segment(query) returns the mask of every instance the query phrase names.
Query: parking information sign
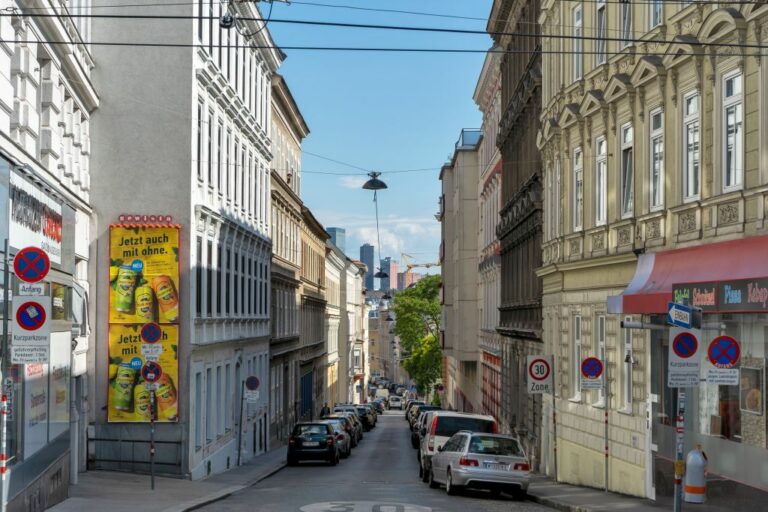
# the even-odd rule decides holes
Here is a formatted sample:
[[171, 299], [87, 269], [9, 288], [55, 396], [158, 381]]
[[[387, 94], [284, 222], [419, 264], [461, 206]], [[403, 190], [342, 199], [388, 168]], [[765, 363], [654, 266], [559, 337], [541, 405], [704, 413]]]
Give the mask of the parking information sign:
[[740, 345], [735, 339], [729, 336], [718, 336], [709, 344], [707, 355], [711, 366], [707, 368], [706, 377], [707, 384], [716, 385], [739, 385], [739, 370], [736, 366], [740, 358]]
[[533, 394], [552, 393], [552, 369], [551, 358], [548, 356], [527, 356], [528, 393]]
[[258, 403], [260, 394], [259, 389], [260, 383], [259, 379], [255, 376], [249, 376], [245, 381], [244, 397], [247, 403]]
[[603, 386], [603, 379], [602, 379], [604, 368], [602, 361], [595, 357], [588, 357], [581, 362], [581, 389], [601, 389]]
[[701, 354], [699, 341], [701, 336], [700, 330], [673, 327], [669, 329], [670, 337], [668, 356], [669, 361], [667, 383], [669, 388], [679, 388], [698, 387], [700, 382]]
[[13, 322], [11, 342], [12, 347], [11, 354], [11, 359], [14, 364], [49, 363], [50, 337], [50, 322], [51, 298], [47, 296], [35, 297], [33, 301], [28, 297], [19, 296], [12, 299], [13, 314], [11, 318]]

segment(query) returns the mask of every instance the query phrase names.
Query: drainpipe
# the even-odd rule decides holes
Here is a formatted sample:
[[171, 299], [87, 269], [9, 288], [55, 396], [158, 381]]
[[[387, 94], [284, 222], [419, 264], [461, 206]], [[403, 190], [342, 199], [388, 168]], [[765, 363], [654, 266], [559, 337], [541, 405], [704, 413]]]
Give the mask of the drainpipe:
[[[77, 378], [70, 376], [70, 483], [76, 486], [79, 482], [79, 451], [80, 431], [79, 427], [80, 423], [76, 394], [77, 386], [76, 384]], [[71, 371], [72, 366], [69, 367]]]

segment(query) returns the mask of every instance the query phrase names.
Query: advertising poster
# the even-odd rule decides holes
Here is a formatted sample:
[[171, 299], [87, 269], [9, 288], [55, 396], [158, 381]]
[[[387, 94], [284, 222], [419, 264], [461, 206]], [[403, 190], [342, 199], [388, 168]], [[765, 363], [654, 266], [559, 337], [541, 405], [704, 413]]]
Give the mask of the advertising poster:
[[70, 413], [69, 392], [69, 383], [71, 348], [71, 334], [67, 332], [53, 332], [51, 336], [50, 365], [50, 426], [49, 439], [52, 440], [69, 430]]
[[175, 422], [178, 418], [178, 395], [177, 391], [178, 375], [178, 326], [167, 324], [160, 326], [162, 331], [159, 341], [153, 344], [144, 343], [141, 336], [142, 325], [136, 324], [131, 325], [113, 324], [109, 326], [109, 358], [108, 422], [150, 422], [150, 395], [145, 381], [141, 375], [141, 369], [149, 356], [161, 365], [163, 373], [157, 383], [156, 397], [157, 409], [157, 422]]
[[174, 226], [161, 225], [117, 225], [110, 228], [110, 266], [109, 270], [110, 292], [109, 324], [143, 324], [148, 323], [175, 324], [179, 323], [179, 264], [178, 260], [179, 240], [179, 228]]
[[24, 434], [23, 439], [24, 447], [23, 451], [24, 457], [28, 458], [46, 445], [48, 432], [48, 409], [49, 405], [48, 392], [48, 365], [36, 363], [24, 365]]

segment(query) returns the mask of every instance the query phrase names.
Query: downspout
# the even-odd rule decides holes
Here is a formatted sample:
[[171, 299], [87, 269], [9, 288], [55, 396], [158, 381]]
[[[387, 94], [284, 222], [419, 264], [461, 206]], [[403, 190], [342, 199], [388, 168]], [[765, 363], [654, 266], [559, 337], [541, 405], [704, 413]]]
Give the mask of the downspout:
[[[77, 378], [71, 375], [74, 362], [74, 351], [72, 351], [70, 367], [70, 469], [70, 483], [76, 486], [79, 482], [79, 461], [80, 421], [77, 403]], [[76, 340], [73, 338], [73, 344], [76, 344]]]

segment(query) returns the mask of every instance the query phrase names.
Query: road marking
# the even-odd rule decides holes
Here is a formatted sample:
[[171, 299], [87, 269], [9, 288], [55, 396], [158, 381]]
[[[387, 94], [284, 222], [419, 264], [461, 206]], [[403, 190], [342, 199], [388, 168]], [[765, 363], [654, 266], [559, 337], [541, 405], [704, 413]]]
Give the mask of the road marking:
[[403, 503], [364, 501], [335, 501], [331, 502], [316, 503], [305, 505], [299, 509], [303, 512], [432, 512], [433, 508]]

